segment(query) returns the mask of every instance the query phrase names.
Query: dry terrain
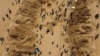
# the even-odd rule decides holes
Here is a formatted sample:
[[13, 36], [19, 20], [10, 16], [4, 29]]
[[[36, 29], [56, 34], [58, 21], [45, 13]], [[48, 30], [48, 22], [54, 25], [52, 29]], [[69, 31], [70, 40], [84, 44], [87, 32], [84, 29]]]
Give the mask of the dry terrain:
[[[80, 56], [99, 56], [100, 54], [100, 27], [99, 27], [100, 25], [100, 0], [88, 0], [86, 3], [85, 0], [77, 0], [70, 2], [70, 0], [20, 0], [0, 0], [0, 56], [75, 56], [73, 55]], [[99, 6], [96, 5], [98, 5], [99, 3]], [[99, 13], [99, 17], [98, 15]]]

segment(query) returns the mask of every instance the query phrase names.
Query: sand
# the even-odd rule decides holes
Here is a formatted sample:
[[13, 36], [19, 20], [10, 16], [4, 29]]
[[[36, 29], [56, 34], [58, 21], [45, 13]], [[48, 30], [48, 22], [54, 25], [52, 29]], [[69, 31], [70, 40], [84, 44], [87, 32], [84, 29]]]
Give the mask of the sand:
[[[47, 19], [43, 22], [40, 20], [37, 21], [42, 24], [44, 25], [42, 26], [44, 26], [42, 30], [40, 31], [38, 27], [33, 30], [35, 32], [39, 35], [38, 36], [36, 40], [36, 44], [42, 52], [41, 56], [60, 56], [61, 52], [65, 50], [63, 49], [69, 50], [70, 46], [69, 48], [68, 43], [65, 43], [64, 40], [66, 37], [70, 37], [66, 34], [63, 38], [63, 34], [64, 34], [62, 25], [66, 24], [64, 22], [62, 23], [63, 22], [58, 22], [56, 26], [55, 27], [51, 27], [51, 24], [47, 25], [46, 26], [47, 22], [51, 22], [54, 21], [50, 19], [54, 17], [48, 17], [48, 19]], [[13, 23], [15, 19], [15, 14], [18, 9], [20, 4], [16, 4], [14, 0], [9, 0], [11, 1], [5, 0], [0, 0], [0, 5], [1, 3], [0, 8], [0, 19], [1, 17], [0, 22], [0, 36], [4, 37], [5, 39], [4, 43], [3, 45], [1, 40], [0, 43], [0, 56], [7, 56], [5, 51], [7, 46], [7, 42], [5, 41], [8, 39], [6, 39], [8, 35], [7, 30], [10, 26], [14, 25]], [[99, 41], [100, 43], [100, 38], [98, 38], [95, 42], [96, 47], [96, 51], [97, 55], [95, 56], [99, 56], [100, 54], [100, 50], [99, 46], [100, 48], [100, 44]], [[92, 15], [96, 15], [95, 14], [100, 12], [100, 10], [99, 10], [100, 8], [97, 8], [94, 6], [98, 3], [93, 3], [93, 6], [89, 6], [91, 9], [92, 7]], [[11, 19], [9, 21], [9, 18], [7, 18], [6, 19], [5, 14], [8, 13], [8, 8], [9, 8], [13, 11], [11, 15], [10, 14]], [[46, 8], [47, 12], [51, 11], [52, 10], [48, 8], [50, 7], [45, 7], [45, 5], [43, 6]], [[100, 19], [99, 19], [95, 21], [94, 20], [90, 20], [93, 21], [95, 23], [99, 23], [99, 21]], [[50, 33], [49, 31], [48, 34], [46, 33], [47, 29], [50, 29]], [[97, 29], [99, 30], [94, 32], [97, 33], [99, 34], [100, 33], [99, 31], [100, 29]], [[59, 2], [59, 4], [63, 2], [62, 0], [59, 0], [58, 4]], [[56, 6], [54, 5], [50, 6], [53, 8], [56, 8]], [[2, 20], [2, 17], [5, 17], [5, 21]], [[64, 53], [64, 55], [62, 56], [66, 56], [69, 54]], [[12, 1], [14, 4], [14, 6], [12, 6]], [[53, 33], [55, 35], [52, 35], [52, 31]], [[64, 49], [63, 46], [63, 45], [65, 45]], [[36, 17], [39, 18], [41, 17]], [[24, 55], [27, 56], [29, 55]], [[42, 39], [41, 37], [42, 35]], [[69, 10], [70, 12], [70, 9]]]

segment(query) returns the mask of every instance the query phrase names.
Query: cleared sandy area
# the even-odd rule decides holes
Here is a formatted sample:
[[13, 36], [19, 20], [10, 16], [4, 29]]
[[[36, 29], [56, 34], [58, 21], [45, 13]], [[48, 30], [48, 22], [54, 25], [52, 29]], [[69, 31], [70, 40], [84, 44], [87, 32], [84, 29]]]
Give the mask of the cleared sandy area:
[[[34, 28], [36, 29], [32, 30], [38, 34], [36, 41], [36, 44], [42, 52], [43, 53], [39, 56], [60, 56], [62, 51], [66, 50], [65, 51], [69, 49], [70, 48], [67, 44], [69, 43], [65, 43], [64, 40], [66, 37], [70, 37], [64, 33], [67, 33], [63, 31], [63, 25], [65, 25], [65, 21], [64, 23], [62, 19], [61, 22], [57, 22], [56, 26], [53, 27], [51, 26], [52, 24], [45, 25], [48, 23], [46, 22], [52, 22], [50, 23], [55, 22], [57, 21], [53, 21], [53, 19], [55, 16], [56, 15], [52, 16], [48, 15], [48, 18], [44, 20], [44, 21], [43, 23], [41, 19], [37, 21], [40, 22], [38, 23], [43, 25], [43, 30], [42, 28], [41, 32], [39, 28]], [[15, 14], [19, 7], [19, 4], [15, 4], [17, 3], [13, 0], [0, 0], [0, 36], [4, 37], [5, 39], [4, 43], [5, 43], [7, 44], [6, 40], [7, 36], [5, 36], [9, 33], [7, 33], [7, 29], [8, 29], [10, 24], [10, 26], [14, 25], [13, 23], [15, 19]], [[2, 41], [0, 41], [0, 56], [6, 56], [6, 52], [5, 51], [7, 47], [7, 45], [5, 48], [5, 44], [2, 44]], [[96, 4], [98, 3], [93, 3], [93, 6], [88, 6], [91, 8], [92, 8], [93, 11], [92, 12], [91, 11], [92, 15], [96, 15], [94, 14], [99, 13], [100, 15], [100, 8], [96, 8]], [[96, 43], [96, 51], [97, 55], [95, 56], [100, 56], [100, 38], [97, 39], [95, 45]], [[8, 13], [8, 9], [9, 7], [12, 11], [12, 14], [10, 15], [11, 19], [9, 21], [9, 17], [8, 19], [5, 14]], [[46, 7], [46, 12], [49, 13], [52, 9], [51, 10], [48, 6], [47, 8], [45, 4], [44, 7], [45, 9]], [[52, 3], [50, 4], [54, 4], [50, 6], [54, 9], [58, 8], [57, 7], [55, 4], [57, 3]], [[59, 1], [58, 4], [60, 5], [62, 3], [67, 3], [62, 1], [64, 0], [57, 0]], [[100, 23], [99, 20], [100, 22], [100, 16], [99, 19], [94, 22], [96, 23]], [[97, 29], [99, 30], [94, 33], [96, 33], [100, 34], [100, 29]], [[64, 55], [62, 56], [66, 56], [69, 54], [64, 53]], [[6, 18], [5, 19], [5, 21], [3, 21], [2, 17]], [[47, 34], [47, 29], [51, 29], [50, 30]], [[12, 1], [14, 4], [14, 6], [12, 6]], [[70, 10], [69, 8], [67, 12], [70, 12]], [[63, 13], [63, 9], [61, 13], [59, 13], [59, 14]], [[90, 20], [93, 21], [95, 20]], [[24, 55], [27, 56], [29, 55]], [[38, 18], [40, 18], [39, 16]]]

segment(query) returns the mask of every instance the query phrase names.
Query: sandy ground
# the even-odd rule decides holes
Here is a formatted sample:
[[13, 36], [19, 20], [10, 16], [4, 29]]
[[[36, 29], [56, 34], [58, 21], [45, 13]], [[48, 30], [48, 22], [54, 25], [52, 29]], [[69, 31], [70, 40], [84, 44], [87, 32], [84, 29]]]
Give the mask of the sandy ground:
[[[68, 49], [68, 48], [67, 44], [63, 49], [62, 48], [64, 44], [65, 44], [67, 43], [63, 42], [63, 39], [65, 38], [61, 38], [60, 33], [62, 30], [61, 31], [62, 27], [62, 25], [61, 27], [62, 23], [58, 23], [56, 28], [56, 26], [55, 25], [54, 32], [55, 32], [53, 36], [51, 35], [52, 33], [51, 32], [47, 34], [46, 35], [46, 31], [47, 27], [44, 27], [42, 31], [38, 32], [39, 35], [37, 40], [39, 41], [41, 34], [43, 35], [43, 39], [40, 41], [43, 43], [39, 44], [40, 42], [37, 44], [38, 46], [42, 51], [42, 56], [49, 56], [49, 53], [51, 53], [51, 55], [50, 56], [59, 56], [60, 54], [59, 50], [61, 50], [63, 51], [64, 48], [67, 49]], [[17, 3], [17, 6], [14, 0], [0, 0], [0, 36], [4, 37], [5, 39], [7, 32], [7, 30], [10, 23], [11, 25], [12, 20], [13, 22], [14, 17], [13, 17], [14, 12], [17, 12], [16, 11], [19, 5]], [[8, 8], [10, 8], [14, 11], [13, 14], [11, 15], [10, 15], [13, 19], [10, 20], [4, 16], [6, 15], [4, 14], [8, 13]], [[96, 41], [96, 43], [95, 43], [97, 48], [96, 53], [97, 51], [97, 56], [99, 56], [100, 54], [100, 39], [99, 37]], [[1, 55], [3, 52], [4, 54], [4, 48], [5, 48], [3, 44], [1, 43], [3, 42], [0, 42], [0, 56], [5, 56], [3, 55], [5, 54]], [[100, 8], [98, 10], [95, 6], [95, 4], [93, 4], [93, 12], [91, 13], [95, 14], [100, 12], [100, 9], [99, 11]], [[2, 20], [2, 17], [5, 17], [5, 21]], [[14, 6], [12, 6], [12, 1], [14, 4]], [[99, 28], [98, 33], [100, 33], [100, 29]], [[95, 22], [99, 22], [100, 20], [100, 19], [97, 21]], [[49, 21], [49, 19], [47, 20], [44, 22]], [[53, 46], [52, 43], [52, 42], [54, 42]], [[54, 5], [53, 7], [55, 7]], [[37, 30], [39, 30], [38, 28]], [[66, 53], [65, 55], [67, 55]]]

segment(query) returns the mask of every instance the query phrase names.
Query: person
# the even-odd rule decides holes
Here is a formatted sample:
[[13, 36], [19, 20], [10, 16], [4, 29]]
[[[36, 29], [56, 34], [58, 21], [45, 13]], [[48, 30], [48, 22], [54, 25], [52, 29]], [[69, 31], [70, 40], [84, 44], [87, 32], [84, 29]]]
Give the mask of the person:
[[4, 40], [4, 39], [1, 35], [0, 37], [0, 41], [2, 45]]
[[0, 41], [4, 41], [4, 38], [0, 36]]
[[40, 52], [39, 48], [36, 48], [35, 50], [36, 54]]
[[99, 8], [100, 8], [100, 4], [97, 4], [96, 7]]

